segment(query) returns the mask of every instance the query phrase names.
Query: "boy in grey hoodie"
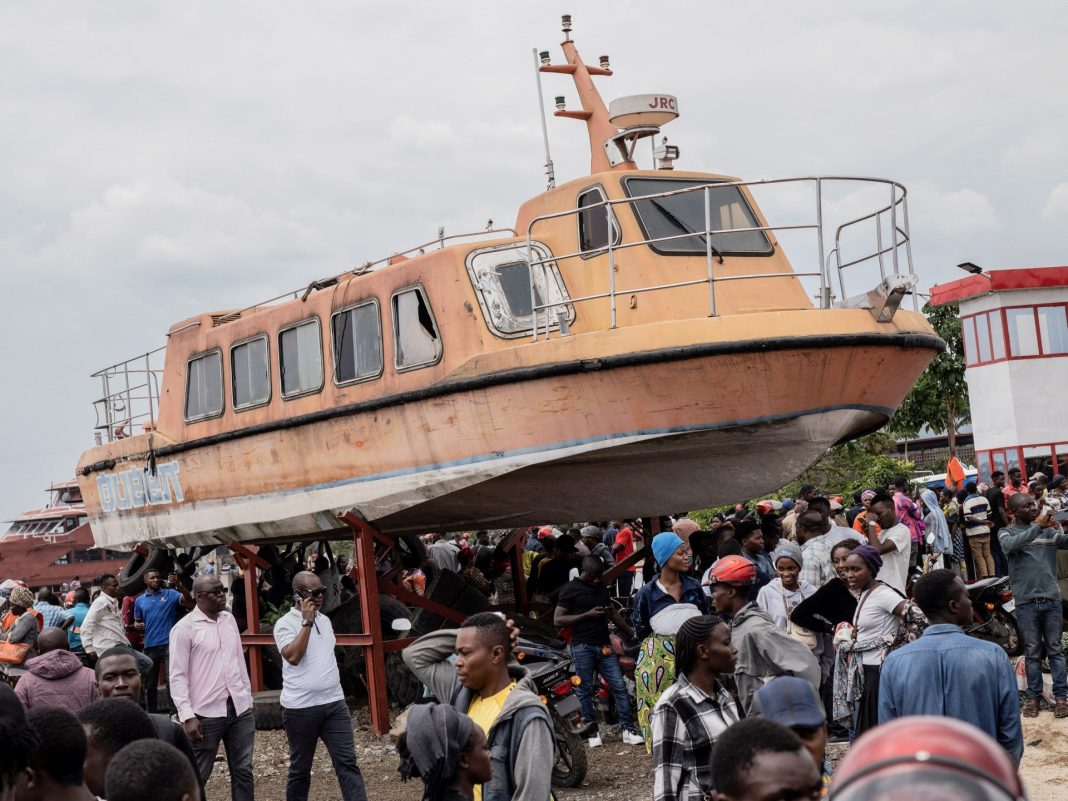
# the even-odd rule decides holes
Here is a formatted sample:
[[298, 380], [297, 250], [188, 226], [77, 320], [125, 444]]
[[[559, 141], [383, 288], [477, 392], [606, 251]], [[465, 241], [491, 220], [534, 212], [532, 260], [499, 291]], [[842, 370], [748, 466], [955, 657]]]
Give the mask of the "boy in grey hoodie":
[[[512, 632], [502, 617], [494, 613], [479, 613], [466, 619], [460, 629], [433, 632], [420, 638], [401, 652], [404, 662], [442, 703], [447, 703], [469, 716], [486, 731], [492, 758], [492, 778], [481, 786], [481, 801], [549, 801], [551, 794], [551, 772], [555, 759], [552, 725], [547, 711], [541, 702], [527, 670], [512, 659]], [[449, 659], [454, 653], [455, 665]]]

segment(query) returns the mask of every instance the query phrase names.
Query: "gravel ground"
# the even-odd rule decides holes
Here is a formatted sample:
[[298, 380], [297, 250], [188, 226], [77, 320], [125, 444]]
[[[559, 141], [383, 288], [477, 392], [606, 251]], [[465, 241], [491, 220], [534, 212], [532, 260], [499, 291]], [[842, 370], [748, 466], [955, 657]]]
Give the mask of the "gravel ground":
[[[624, 746], [618, 736], [604, 735], [605, 746], [589, 753], [589, 769], [585, 783], [581, 788], [559, 790], [555, 793], [561, 801], [640, 801], [647, 801], [651, 797], [652, 779], [652, 761], [641, 746]], [[402, 783], [397, 772], [398, 760], [391, 737], [373, 735], [369, 723], [369, 716], [365, 707], [354, 710], [354, 730], [358, 762], [363, 773], [369, 796], [374, 801], [420, 801], [422, 784], [417, 781]], [[284, 801], [288, 758], [286, 738], [283, 731], [257, 731], [254, 754], [254, 771], [257, 801]], [[320, 745], [313, 764], [310, 801], [336, 801], [339, 790], [325, 748]], [[207, 785], [207, 801], [229, 801], [229, 776], [221, 748], [215, 769]]]
[[[606, 734], [604, 747], [589, 752], [589, 772], [582, 787], [555, 791], [560, 801], [650, 801], [652, 794], [652, 761], [641, 746], [624, 746], [618, 736]], [[1026, 751], [1021, 771], [1033, 801], [1052, 801], [1063, 798], [1068, 779], [1068, 720], [1055, 721], [1050, 711], [1044, 711], [1038, 720], [1024, 720]], [[397, 757], [390, 736], [379, 737], [371, 732], [366, 707], [354, 710], [354, 732], [358, 759], [371, 801], [421, 801], [421, 782], [402, 783], [397, 773]], [[283, 731], [261, 731], [256, 734], [254, 761], [257, 801], [284, 801], [288, 758], [286, 739]], [[338, 787], [325, 749], [320, 745], [313, 766], [310, 801], [337, 801]], [[229, 776], [221, 751], [213, 774], [207, 785], [207, 801], [229, 801]], [[844, 753], [845, 746], [831, 745], [828, 751], [833, 766]]]

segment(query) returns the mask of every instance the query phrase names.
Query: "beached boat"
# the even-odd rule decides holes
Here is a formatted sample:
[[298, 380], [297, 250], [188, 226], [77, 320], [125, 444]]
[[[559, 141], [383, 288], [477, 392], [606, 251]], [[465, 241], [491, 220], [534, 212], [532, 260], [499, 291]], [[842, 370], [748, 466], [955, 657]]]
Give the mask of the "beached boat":
[[119, 573], [129, 555], [96, 547], [77, 481], [71, 479], [48, 487], [49, 500], [45, 507], [27, 511], [10, 521], [10, 525], [0, 537], [0, 577], [21, 580], [34, 587], [58, 587], [78, 577], [88, 583], [94, 577], [106, 572]]
[[[513, 526], [548, 520], [588, 520], [701, 507], [755, 497], [790, 480], [832, 445], [883, 425], [942, 344], [920, 313], [899, 308], [914, 288], [905, 187], [888, 180], [820, 177], [744, 182], [728, 176], [675, 169], [678, 148], [654, 137], [679, 111], [671, 95], [625, 97], [605, 107], [590, 77], [612, 75], [606, 56], [596, 68], [582, 63], [565, 20], [564, 64], [535, 55], [538, 71], [572, 76], [582, 110], [556, 98], [556, 115], [586, 122], [591, 148], [591, 173], [556, 187], [546, 146], [550, 188], [520, 207], [514, 228], [460, 239], [445, 237], [248, 308], [199, 314], [170, 327], [165, 348], [96, 373], [104, 388], [97, 403], [99, 444], [81, 456], [77, 473], [98, 544], [114, 548], [148, 540], [184, 545], [299, 538], [340, 528], [339, 515], [352, 510], [386, 533]], [[779, 188], [812, 199], [803, 222], [769, 223], [754, 196]], [[878, 200], [865, 210], [834, 219], [824, 210], [832, 185], [878, 190]], [[781, 241], [801, 233], [812, 239], [801, 255], [812, 265], [794, 269]], [[640, 169], [635, 145], [649, 138], [654, 145], [652, 169]]]

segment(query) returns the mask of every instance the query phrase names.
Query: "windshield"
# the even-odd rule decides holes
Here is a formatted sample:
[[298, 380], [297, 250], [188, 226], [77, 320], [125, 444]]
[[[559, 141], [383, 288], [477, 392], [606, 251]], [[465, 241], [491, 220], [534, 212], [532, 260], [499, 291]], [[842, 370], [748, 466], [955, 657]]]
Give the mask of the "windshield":
[[[697, 190], [681, 194], [637, 201], [633, 204], [646, 239], [672, 237], [690, 233], [695, 235], [650, 244], [658, 253], [690, 255], [706, 253], [705, 231], [705, 192]], [[733, 186], [719, 186], [710, 181], [647, 178], [629, 178], [622, 181], [629, 197], [636, 198], [693, 187], [710, 186], [711, 230], [717, 231], [760, 227], [740, 188]], [[714, 253], [729, 255], [771, 255], [774, 249], [764, 231], [740, 231], [731, 233], [714, 233], [711, 238]]]

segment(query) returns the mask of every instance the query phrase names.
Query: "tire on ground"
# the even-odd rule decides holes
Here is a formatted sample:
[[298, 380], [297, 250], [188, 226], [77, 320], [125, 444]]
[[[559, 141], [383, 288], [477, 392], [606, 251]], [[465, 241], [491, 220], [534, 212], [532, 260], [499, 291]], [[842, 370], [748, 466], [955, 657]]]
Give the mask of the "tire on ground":
[[280, 702], [280, 690], [271, 690], [253, 694], [253, 712], [256, 730], [277, 730], [283, 728], [282, 709]]
[[[406, 706], [421, 697], [423, 688], [421, 683], [404, 663], [398, 651], [385, 654], [388, 693], [391, 701], [401, 707]], [[330, 614], [335, 634], [362, 633], [362, 615], [358, 596], [353, 596]], [[408, 607], [397, 599], [386, 594], [379, 594], [380, 622], [383, 640], [397, 639], [399, 632], [392, 630], [392, 621], [399, 618], [411, 619], [412, 614]], [[352, 669], [363, 672], [363, 650], [358, 648], [341, 648], [341, 668], [343, 672]]]
[[144, 589], [144, 574], [152, 570], [157, 570], [165, 577], [173, 568], [173, 561], [169, 552], [165, 549], [147, 544], [142, 545], [148, 549], [148, 554], [144, 556], [137, 552], [132, 553], [129, 559], [120, 572], [118, 578], [120, 592], [124, 595], [135, 595], [141, 593]]

